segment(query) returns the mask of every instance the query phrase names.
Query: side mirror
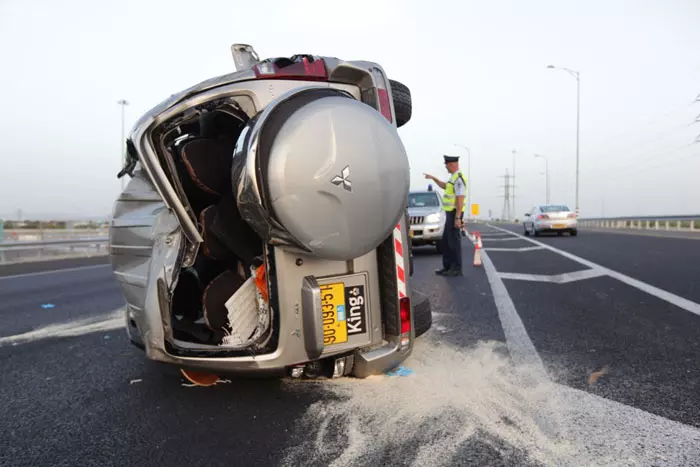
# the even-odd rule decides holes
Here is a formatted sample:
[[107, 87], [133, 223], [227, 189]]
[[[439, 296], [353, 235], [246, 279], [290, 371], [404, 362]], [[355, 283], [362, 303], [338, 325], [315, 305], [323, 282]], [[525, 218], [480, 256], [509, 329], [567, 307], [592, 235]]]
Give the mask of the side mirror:
[[529, 217], [530, 215], [531, 214], [527, 213], [523, 215], [526, 217]]

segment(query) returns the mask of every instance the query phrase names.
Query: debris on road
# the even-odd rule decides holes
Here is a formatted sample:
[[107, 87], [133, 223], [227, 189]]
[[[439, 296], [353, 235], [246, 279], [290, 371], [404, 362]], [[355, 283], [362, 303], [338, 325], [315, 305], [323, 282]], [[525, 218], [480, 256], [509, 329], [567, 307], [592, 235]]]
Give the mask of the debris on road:
[[588, 385], [591, 386], [595, 385], [600, 378], [606, 374], [609, 373], [609, 366], [605, 364], [600, 370], [593, 372], [589, 375], [588, 381]]
[[46, 309], [50, 309], [55, 308], [55, 305], [50, 303], [46, 303], [48, 304], [43, 304], [42, 303], [41, 308]]
[[231, 383], [231, 381], [221, 379], [215, 374], [182, 369], [180, 370], [185, 380], [180, 384], [184, 387], [193, 387], [198, 386], [207, 387], [214, 386], [219, 383]]
[[415, 373], [414, 372], [414, 371], [407, 368], [403, 366], [400, 366], [396, 368], [387, 372], [387, 376], [408, 376]]
[[142, 382], [142, 379], [134, 379], [130, 381], [130, 385], [131, 385]]

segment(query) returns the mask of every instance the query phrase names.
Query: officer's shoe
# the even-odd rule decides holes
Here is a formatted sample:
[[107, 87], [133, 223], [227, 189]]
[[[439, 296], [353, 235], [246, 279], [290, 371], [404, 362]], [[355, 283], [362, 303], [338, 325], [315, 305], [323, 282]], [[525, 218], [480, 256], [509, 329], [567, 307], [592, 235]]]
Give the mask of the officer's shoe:
[[455, 269], [451, 269], [451, 270], [446, 271], [443, 275], [450, 277], [459, 277], [463, 276], [463, 272], [460, 270]]
[[443, 269], [436, 270], [434, 271], [436, 275], [441, 276], [446, 276], [449, 271], [448, 269], [442, 268]]

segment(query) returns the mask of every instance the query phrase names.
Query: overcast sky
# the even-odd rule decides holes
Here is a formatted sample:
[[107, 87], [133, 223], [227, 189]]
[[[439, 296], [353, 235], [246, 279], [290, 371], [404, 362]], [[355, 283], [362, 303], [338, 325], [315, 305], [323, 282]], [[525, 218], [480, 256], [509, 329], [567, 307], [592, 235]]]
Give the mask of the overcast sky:
[[453, 146], [460, 143], [471, 148], [472, 201], [496, 217], [501, 215], [503, 174], [512, 168], [512, 150], [516, 150], [516, 212], [521, 215], [534, 203], [545, 201], [544, 160], [532, 157], [535, 152], [549, 157], [552, 202], [574, 204], [576, 82], [568, 73], [546, 69], [549, 63], [581, 72], [581, 216], [700, 213], [700, 144], [692, 144], [700, 133], [700, 124], [690, 125], [700, 113], [700, 103], [691, 104], [700, 91], [700, 0], [617, 1], [509, 0], [497, 1], [294, 1], [64, 1], [0, 0], [0, 84], [3, 94], [0, 116], [0, 214], [13, 215], [20, 207], [28, 217], [33, 213], [108, 215], [121, 186], [116, 177], [120, 160], [120, 110], [116, 100], [127, 98], [127, 128], [138, 116], [175, 92], [210, 77], [234, 71], [229, 46], [237, 42], [252, 44], [262, 57], [307, 53], [379, 62], [391, 77], [409, 85], [413, 96], [413, 120], [400, 131], [411, 161], [413, 188], [425, 188], [424, 171], [443, 177], [442, 153], [460, 155], [466, 173], [466, 151]]

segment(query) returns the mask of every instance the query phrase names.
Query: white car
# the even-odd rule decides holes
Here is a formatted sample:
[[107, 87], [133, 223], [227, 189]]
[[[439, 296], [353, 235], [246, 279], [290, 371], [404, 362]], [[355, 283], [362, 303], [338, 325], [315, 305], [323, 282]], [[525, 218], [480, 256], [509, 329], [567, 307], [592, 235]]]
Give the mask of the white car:
[[433, 191], [410, 191], [408, 199], [408, 213], [410, 225], [410, 233], [413, 246], [434, 245], [439, 253], [441, 251], [441, 242], [444, 232], [445, 214], [442, 208], [442, 203], [439, 195]]
[[544, 232], [555, 232], [560, 235], [567, 231], [571, 236], [577, 236], [577, 220], [575, 212], [573, 212], [565, 205], [536, 205], [526, 214], [523, 223], [524, 233], [527, 237], [531, 234], [538, 236]]

